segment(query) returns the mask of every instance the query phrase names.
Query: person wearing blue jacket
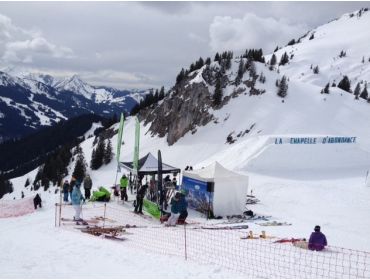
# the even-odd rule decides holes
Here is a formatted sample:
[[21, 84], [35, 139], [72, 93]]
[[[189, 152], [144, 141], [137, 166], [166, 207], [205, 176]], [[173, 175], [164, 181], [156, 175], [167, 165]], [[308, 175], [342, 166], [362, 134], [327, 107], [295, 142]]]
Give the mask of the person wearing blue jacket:
[[181, 194], [178, 191], [173, 198], [172, 198], [170, 203], [171, 205], [171, 214], [166, 224], [166, 226], [175, 226], [180, 215], [180, 206], [179, 202]]
[[76, 183], [73, 188], [71, 197], [72, 204], [75, 210], [75, 213], [74, 220], [78, 221], [82, 220], [80, 216], [82, 208], [81, 201], [84, 200], [80, 189], [80, 184]]
[[184, 224], [186, 219], [188, 215], [188, 211], [187, 210], [188, 206], [188, 202], [186, 200], [187, 191], [183, 189], [180, 192], [179, 203], [178, 201], [179, 207], [179, 214], [180, 214], [178, 218], [178, 223], [180, 224]]

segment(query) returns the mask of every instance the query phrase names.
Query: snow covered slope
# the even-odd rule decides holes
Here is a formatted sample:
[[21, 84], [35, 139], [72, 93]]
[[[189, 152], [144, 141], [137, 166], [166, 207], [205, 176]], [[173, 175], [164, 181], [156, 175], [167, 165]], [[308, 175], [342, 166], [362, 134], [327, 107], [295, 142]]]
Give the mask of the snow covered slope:
[[[275, 52], [278, 62], [281, 56], [284, 52], [293, 57], [288, 64], [279, 67], [281, 72], [292, 78], [296, 79], [323, 87], [326, 83], [336, 81], [337, 84], [346, 74], [351, 80], [353, 91], [356, 84], [361, 81], [370, 81], [370, 55], [368, 43], [370, 39], [369, 27], [370, 25], [370, 13], [367, 9], [351, 13], [345, 14], [339, 18], [308, 32], [305, 37], [300, 40], [300, 43], [285, 47]], [[314, 74], [311, 66], [319, 66], [319, 74]], [[345, 56], [340, 57], [341, 51], [345, 52]], [[271, 55], [266, 57], [270, 59]]]

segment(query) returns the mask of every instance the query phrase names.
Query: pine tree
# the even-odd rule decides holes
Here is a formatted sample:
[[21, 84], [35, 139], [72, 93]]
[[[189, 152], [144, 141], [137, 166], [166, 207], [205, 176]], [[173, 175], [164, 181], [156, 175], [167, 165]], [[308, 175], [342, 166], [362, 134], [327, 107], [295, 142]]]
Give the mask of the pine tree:
[[314, 34], [313, 32], [309, 38], [309, 40], [315, 39], [314, 38]]
[[279, 64], [280, 65], [284, 65], [289, 62], [289, 58], [286, 52], [285, 52], [281, 57]]
[[323, 90], [323, 93], [329, 94], [330, 92], [329, 88], [330, 86], [328, 82]]
[[313, 68], [313, 73], [315, 74], [319, 74], [319, 68], [320, 67], [316, 66]]
[[77, 160], [76, 161], [74, 170], [72, 174], [72, 176], [76, 178], [77, 180], [82, 181], [85, 176], [86, 168], [86, 163], [84, 157], [83, 151], [81, 150], [77, 156]]
[[360, 83], [357, 83], [356, 87], [354, 91], [355, 99], [359, 99], [359, 97], [361, 89], [360, 87]]
[[239, 85], [242, 80], [242, 78], [244, 74], [245, 70], [245, 66], [244, 63], [243, 58], [240, 58], [240, 60], [238, 70], [237, 76], [235, 81], [236, 85]]
[[25, 183], [24, 187], [26, 187], [30, 185], [30, 182], [29, 178], [27, 178]]
[[161, 100], [165, 97], [165, 93], [164, 86], [162, 86], [159, 93], [159, 100]]
[[274, 54], [273, 54], [270, 61], [270, 65], [272, 66], [276, 65], [277, 61], [276, 55]]
[[208, 56], [205, 62], [205, 64], [210, 65], [211, 63], [211, 58], [209, 57]]
[[350, 92], [351, 92], [350, 85], [350, 81], [347, 76], [344, 76], [342, 80], [338, 83], [338, 87], [345, 91]]
[[360, 97], [366, 100], [368, 99], [368, 97], [367, 84], [365, 84], [365, 86], [362, 92], [361, 93]]
[[177, 74], [176, 80], [176, 84], [180, 83], [184, 78], [185, 76], [185, 72], [183, 68], [182, 69], [178, 75]]
[[103, 164], [103, 161], [105, 149], [105, 144], [103, 139], [101, 138], [100, 137], [96, 148], [93, 152], [91, 163], [91, 169], [96, 170], [100, 168]]
[[265, 83], [266, 79], [265, 75], [264, 75], [262, 71], [259, 76], [259, 80], [261, 83]]
[[278, 91], [277, 90], [277, 95], [283, 98], [287, 96], [288, 88], [287, 78], [284, 76], [283, 76], [279, 84]]
[[1, 171], [0, 172], [0, 200], [5, 194], [10, 193], [12, 193], [14, 189], [12, 184], [9, 180], [5, 179], [5, 177]]
[[219, 53], [217, 52], [214, 59], [215, 62], [220, 62], [220, 58], [221, 60]]
[[217, 107], [221, 105], [222, 98], [222, 94], [221, 77], [218, 77], [216, 81], [215, 90], [213, 98], [213, 104], [216, 108]]
[[106, 147], [104, 153], [104, 159], [103, 157], [104, 164], [109, 164], [111, 161], [113, 157], [112, 148], [111, 142], [110, 139], [108, 139]]

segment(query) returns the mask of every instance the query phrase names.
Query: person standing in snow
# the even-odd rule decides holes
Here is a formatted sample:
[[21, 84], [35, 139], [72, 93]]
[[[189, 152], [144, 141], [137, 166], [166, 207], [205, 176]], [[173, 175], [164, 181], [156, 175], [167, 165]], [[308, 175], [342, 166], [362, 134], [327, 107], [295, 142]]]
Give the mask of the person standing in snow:
[[326, 237], [321, 231], [321, 230], [320, 226], [316, 225], [314, 229], [314, 232], [312, 232], [308, 243], [308, 248], [311, 250], [320, 251], [324, 249], [327, 245], [327, 241]]
[[172, 198], [170, 203], [171, 205], [171, 214], [166, 224], [166, 226], [175, 226], [177, 223], [178, 218], [180, 215], [180, 206], [179, 202], [181, 194], [178, 191], [173, 198]]
[[127, 189], [129, 180], [128, 179], [126, 175], [125, 174], [121, 177], [120, 182], [121, 199], [123, 201], [128, 201]]
[[80, 188], [80, 184], [76, 183], [73, 188], [72, 195], [72, 204], [75, 210], [75, 214], [74, 219], [75, 220], [77, 221], [82, 220], [80, 216], [82, 208], [81, 202], [83, 199], [83, 197]]
[[76, 178], [72, 176], [71, 180], [70, 181], [69, 188], [68, 192], [69, 190], [69, 194], [71, 201], [72, 199], [72, 192], [74, 187], [76, 183]]
[[85, 199], [90, 199], [92, 186], [92, 182], [91, 177], [87, 174], [84, 179], [83, 185], [84, 184], [85, 195]]
[[143, 214], [142, 210], [143, 204], [143, 200], [145, 196], [146, 191], [149, 185], [145, 184], [141, 186], [140, 186], [137, 191], [136, 202], [135, 208], [134, 212], [139, 214]]
[[37, 207], [43, 208], [42, 207], [42, 202], [41, 198], [38, 193], [37, 193], [33, 200], [34, 204], [34, 208], [37, 209]]
[[68, 203], [68, 196], [70, 188], [70, 184], [69, 184], [68, 180], [65, 180], [65, 181], [62, 187], [63, 195], [63, 201], [66, 203]]

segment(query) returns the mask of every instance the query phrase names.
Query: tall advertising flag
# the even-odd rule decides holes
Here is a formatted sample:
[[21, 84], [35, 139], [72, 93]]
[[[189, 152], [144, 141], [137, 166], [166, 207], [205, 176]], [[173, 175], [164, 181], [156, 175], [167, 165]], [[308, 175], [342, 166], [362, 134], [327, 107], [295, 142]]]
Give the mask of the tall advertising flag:
[[117, 151], [116, 156], [118, 164], [119, 164], [120, 158], [120, 154], [122, 142], [123, 129], [124, 125], [124, 117], [123, 113], [121, 113], [120, 122], [118, 133], [117, 144]]
[[138, 175], [138, 169], [139, 151], [140, 133], [140, 123], [137, 117], [135, 117], [136, 121], [135, 134], [135, 141], [134, 156], [133, 163], [134, 175]]

